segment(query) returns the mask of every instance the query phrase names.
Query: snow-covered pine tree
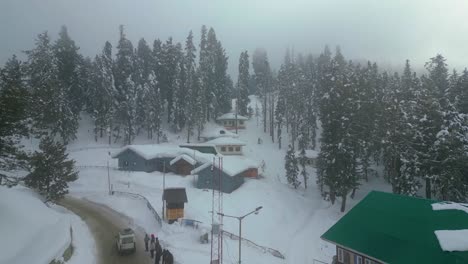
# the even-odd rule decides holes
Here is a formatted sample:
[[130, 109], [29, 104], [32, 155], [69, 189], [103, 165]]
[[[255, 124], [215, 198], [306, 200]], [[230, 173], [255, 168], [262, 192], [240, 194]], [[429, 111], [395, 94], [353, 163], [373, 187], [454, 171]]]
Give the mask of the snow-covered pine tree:
[[318, 178], [318, 183], [325, 197], [326, 193], [323, 189], [323, 185], [328, 187], [328, 193], [333, 204], [337, 196], [341, 196], [342, 200], [341, 211], [344, 212], [346, 204], [347, 195], [359, 185], [356, 173], [356, 157], [354, 151], [354, 138], [353, 131], [349, 129], [353, 121], [353, 113], [356, 109], [356, 103], [352, 98], [352, 92], [349, 74], [353, 66], [346, 63], [344, 58], [338, 47], [335, 55], [330, 65], [326, 67], [324, 73], [329, 80], [324, 79], [322, 89], [323, 94], [320, 107], [320, 117], [323, 129], [321, 141], [321, 150], [319, 155]]
[[57, 77], [60, 85], [67, 95], [67, 101], [69, 101], [70, 106], [69, 106], [73, 114], [78, 118], [84, 104], [84, 91], [81, 90], [79, 74], [79, 66], [81, 57], [78, 53], [79, 47], [76, 46], [74, 41], [69, 36], [66, 26], [62, 26], [58, 38], [53, 47], [53, 51], [56, 59], [57, 69]]
[[290, 143], [285, 159], [285, 166], [286, 176], [288, 183], [289, 184], [296, 189], [299, 187], [300, 183], [298, 176], [299, 171], [298, 164], [294, 149], [293, 148], [291, 144]]
[[428, 76], [422, 76], [421, 79], [422, 86], [420, 91], [417, 96], [417, 104], [414, 115], [418, 118], [415, 121], [414, 127], [417, 132], [415, 139], [415, 147], [421, 177], [425, 182], [425, 189], [426, 198], [431, 199], [433, 191], [433, 176], [432, 172], [438, 165], [433, 163], [437, 155], [434, 151], [433, 145], [436, 139], [436, 136], [440, 129], [443, 122], [443, 116], [442, 112], [444, 108], [448, 106], [448, 100], [446, 100], [445, 95], [448, 88], [448, 71], [446, 67], [445, 60], [441, 55], [432, 58], [426, 64], [426, 68], [429, 72]]
[[54, 142], [52, 138], [48, 137], [44, 137], [39, 144], [40, 152], [36, 151], [35, 152], [30, 159], [30, 172], [26, 177], [25, 181], [26, 185], [36, 190], [46, 198], [46, 202], [50, 201], [55, 202], [64, 197], [68, 192], [68, 182], [76, 180], [78, 177], [78, 173], [75, 169], [75, 161], [68, 158], [68, 154], [66, 154], [66, 147], [58, 142]]
[[145, 86], [149, 86], [148, 82], [149, 80], [149, 76], [153, 70], [154, 64], [153, 55], [151, 49], [144, 38], [139, 40], [136, 52], [134, 80], [138, 88], [137, 91], [136, 117], [137, 135], [141, 129], [146, 129], [149, 136], [150, 132], [149, 123], [145, 122], [147, 120], [145, 108], [146, 106], [146, 102], [145, 97], [148, 93], [148, 91], [145, 91]]
[[308, 178], [308, 174], [306, 166], [307, 162], [306, 151], [305, 151], [307, 144], [305, 139], [304, 141], [301, 137], [299, 140], [299, 155], [298, 160], [300, 167], [301, 165], [300, 171], [301, 169], [300, 174], [302, 177], [304, 185], [304, 188], [307, 189]]
[[164, 107], [163, 99], [160, 90], [154, 71], [151, 71], [147, 78], [144, 85], [144, 100], [145, 109], [144, 107], [145, 115], [145, 122], [147, 126], [149, 137], [152, 140], [154, 131], [156, 133], [157, 143], [160, 144], [161, 125]]
[[457, 85], [458, 86], [457, 90], [460, 92], [457, 95], [455, 103], [455, 107], [457, 111], [464, 114], [468, 114], [468, 69], [465, 68], [463, 72], [459, 78]]
[[213, 83], [214, 85], [213, 89], [214, 93], [214, 103], [212, 111], [213, 115], [214, 113], [213, 119], [231, 110], [231, 101], [232, 85], [233, 87], [232, 81], [227, 74], [227, 69], [228, 65], [227, 60], [228, 58], [224, 49], [222, 46], [220, 41], [217, 41], [215, 47], [216, 47], [215, 51], [213, 55], [214, 67]]
[[[198, 74], [200, 79], [200, 90], [201, 92], [198, 98], [201, 100], [200, 104], [201, 104], [203, 110], [202, 110], [204, 118], [208, 120], [207, 115], [208, 117], [207, 111], [208, 105], [211, 103], [210, 98], [211, 100], [210, 87], [210, 74], [212, 70], [210, 61], [211, 59], [210, 53], [208, 49], [207, 30], [206, 26], [204, 24], [201, 29], [200, 49], [199, 62]], [[202, 128], [204, 123], [200, 119], [197, 126], [198, 134], [200, 134]]]
[[468, 139], [466, 135], [468, 135], [467, 116], [454, 111], [445, 111], [443, 118], [444, 122], [440, 130], [437, 134], [433, 152], [436, 154], [435, 159], [431, 162], [435, 163], [432, 172], [434, 180], [434, 193], [437, 198], [445, 201], [464, 202], [468, 202], [468, 179], [466, 176], [468, 169], [468, 156], [467, 152], [468, 144]]
[[27, 112], [29, 100], [29, 94], [23, 79], [22, 63], [14, 56], [6, 62], [4, 69], [0, 69], [0, 160], [0, 185], [4, 185], [11, 186], [17, 184], [17, 179], [8, 174], [7, 171], [18, 169], [25, 166], [25, 155], [21, 149], [19, 142], [22, 136], [28, 135], [26, 120], [29, 117]]
[[249, 56], [247, 50], [241, 53], [239, 60], [239, 68], [238, 66], [239, 72], [237, 86], [238, 93], [236, 97], [237, 97], [238, 103], [237, 101], [238, 112], [240, 115], [247, 116], [248, 114], [247, 107], [250, 100], [248, 96], [249, 94], [249, 80], [250, 76], [249, 71]]
[[267, 133], [267, 118], [268, 102], [267, 97], [270, 90], [271, 80], [272, 76], [269, 62], [267, 54], [265, 50], [261, 49], [256, 49], [252, 57], [252, 63], [255, 79], [256, 87], [258, 91], [259, 96], [264, 100], [262, 100], [263, 104], [262, 106], [263, 114], [263, 120], [264, 132]]
[[193, 35], [192, 31], [190, 31], [185, 43], [185, 48], [184, 63], [186, 71], [185, 86], [187, 90], [187, 102], [185, 105], [185, 114], [187, 133], [187, 143], [190, 143], [190, 138], [193, 133], [193, 130], [196, 123], [197, 111], [197, 100], [196, 96], [199, 88], [197, 82], [195, 56], [196, 48], [193, 42]]
[[125, 35], [123, 26], [120, 26], [120, 37], [118, 45], [114, 70], [116, 93], [117, 108], [116, 111], [116, 121], [114, 122], [119, 132], [123, 129], [124, 137], [124, 143], [130, 145], [136, 133], [135, 128], [137, 93], [137, 86], [134, 81], [134, 72], [135, 74], [134, 66], [135, 62], [133, 46], [130, 40], [127, 39]]
[[112, 125], [117, 106], [116, 95], [116, 90], [113, 71], [112, 46], [109, 42], [106, 42], [103, 49], [102, 54], [96, 56], [94, 62], [93, 84], [89, 95], [91, 104], [91, 115], [95, 122], [95, 135], [97, 139], [98, 136], [102, 137], [105, 130], [109, 139], [108, 143], [111, 144], [113, 130]]
[[74, 138], [78, 127], [78, 115], [74, 111], [72, 103], [70, 102], [69, 89], [58, 78], [58, 71], [57, 60], [47, 32], [38, 35], [36, 42], [36, 46], [33, 50], [25, 51], [28, 58], [28, 65], [27, 70], [29, 77], [29, 84], [31, 88], [32, 98], [36, 98], [29, 103], [33, 126], [33, 131], [37, 134], [45, 134], [50, 133], [54, 136], [58, 134], [65, 143]]

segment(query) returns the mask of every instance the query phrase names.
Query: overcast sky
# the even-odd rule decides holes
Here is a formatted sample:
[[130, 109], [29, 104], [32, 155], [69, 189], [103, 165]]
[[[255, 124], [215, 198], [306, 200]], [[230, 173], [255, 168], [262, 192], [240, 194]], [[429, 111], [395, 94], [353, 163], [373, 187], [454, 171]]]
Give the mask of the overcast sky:
[[273, 67], [278, 68], [287, 47], [293, 48], [297, 52], [319, 54], [326, 43], [331, 46], [340, 45], [347, 59], [369, 59], [396, 68], [402, 66], [405, 59], [410, 59], [417, 68], [431, 57], [440, 52], [447, 58], [450, 67], [468, 67], [468, 0], [278, 0], [76, 0], [0, 0], [0, 64], [4, 63], [11, 55], [32, 48], [37, 34], [48, 29], [54, 40], [61, 25], [67, 25], [70, 34], [85, 55], [93, 55], [101, 51], [105, 41], [109, 39], [115, 47], [118, 36], [118, 25], [125, 24], [127, 36], [136, 44], [139, 38], [143, 37], [151, 44], [156, 37], [164, 40], [170, 36], [182, 43], [190, 30], [194, 31], [198, 46], [200, 28], [203, 24], [214, 28], [229, 56], [229, 72], [236, 77], [239, 57], [241, 50], [248, 50], [250, 56], [256, 47], [266, 48]]

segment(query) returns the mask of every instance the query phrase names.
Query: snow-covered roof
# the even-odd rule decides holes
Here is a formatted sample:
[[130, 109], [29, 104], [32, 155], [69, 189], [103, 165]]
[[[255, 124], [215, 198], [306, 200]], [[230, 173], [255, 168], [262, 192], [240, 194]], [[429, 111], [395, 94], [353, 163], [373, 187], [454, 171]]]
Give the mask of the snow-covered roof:
[[[218, 117], [217, 120], [235, 120], [236, 118], [236, 117], [235, 113], [228, 113], [224, 114]], [[248, 120], [248, 118], [240, 115], [238, 113], [237, 118], [239, 120]]]
[[[305, 156], [308, 158], [318, 158], [319, 153], [317, 151], [309, 149], [305, 150]], [[300, 151], [297, 151], [296, 154], [296, 156], [300, 156]]]
[[221, 145], [234, 145], [245, 146], [246, 144], [246, 143], [240, 140], [235, 138], [225, 137], [222, 137], [218, 138], [205, 142], [205, 144], [210, 144], [218, 146]]
[[[249, 169], [254, 169], [259, 167], [259, 162], [252, 160], [242, 156], [222, 156], [222, 170], [230, 176], [234, 176], [240, 173]], [[213, 165], [213, 161], [206, 163], [191, 171], [192, 175], [196, 174], [205, 169]], [[214, 165], [218, 169], [220, 165], [217, 158], [214, 163]]]
[[468, 251], [468, 231], [467, 229], [464, 229], [460, 230], [438, 230], [434, 231], [435, 234], [443, 251]]
[[468, 213], [468, 204], [457, 203], [451, 202], [442, 202], [438, 203], [435, 203], [431, 205], [433, 210], [460, 210], [465, 212]]
[[182, 154], [178, 156], [169, 162], [171, 166], [175, 163], [182, 159], [186, 161], [192, 165], [195, 165], [197, 163], [196, 160], [189, 156], [185, 154]]
[[214, 127], [206, 127], [202, 133], [201, 133], [200, 137], [205, 138], [210, 138], [227, 137], [231, 137], [236, 138], [239, 136], [238, 135], [223, 128], [223, 127], [216, 126]]
[[210, 161], [214, 155], [200, 152], [195, 150], [180, 147], [171, 145], [152, 144], [154, 145], [129, 145], [124, 147], [118, 151], [112, 154], [112, 158], [117, 158], [120, 154], [128, 150], [130, 150], [136, 153], [145, 159], [150, 160], [156, 158], [174, 158], [179, 156], [185, 154], [196, 161], [202, 162], [202, 163]]

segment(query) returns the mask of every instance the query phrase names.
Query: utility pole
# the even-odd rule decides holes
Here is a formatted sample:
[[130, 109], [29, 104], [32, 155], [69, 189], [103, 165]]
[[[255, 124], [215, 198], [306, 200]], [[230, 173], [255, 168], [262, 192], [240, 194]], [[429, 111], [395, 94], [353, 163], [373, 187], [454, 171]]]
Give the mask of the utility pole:
[[163, 193], [162, 197], [163, 205], [162, 213], [163, 217], [162, 215], [163, 220], [165, 220], [165, 202], [164, 198], [165, 184], [165, 180], [166, 166], [166, 162], [164, 159], [163, 166]]
[[108, 179], [108, 185], [109, 195], [111, 195], [111, 191], [110, 180], [110, 174], [109, 161], [107, 161], [107, 165]]
[[238, 236], [239, 242], [239, 259], [238, 263], [241, 264], [241, 250], [242, 232], [242, 220], [249, 215], [253, 213], [258, 214], [259, 212], [263, 207], [261, 205], [254, 210], [244, 215], [239, 217], [237, 216], [226, 215], [226, 214], [218, 212], [217, 214], [223, 217], [228, 217], [237, 219], [239, 222], [239, 238]]

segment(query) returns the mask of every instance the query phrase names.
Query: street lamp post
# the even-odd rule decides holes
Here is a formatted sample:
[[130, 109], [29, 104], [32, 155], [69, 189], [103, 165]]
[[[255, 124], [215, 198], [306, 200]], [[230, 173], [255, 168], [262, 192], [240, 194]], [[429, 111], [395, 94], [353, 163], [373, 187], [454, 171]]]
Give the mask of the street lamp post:
[[217, 214], [222, 216], [225, 217], [235, 218], [235, 219], [239, 220], [239, 258], [239, 262], [237, 263], [241, 264], [241, 244], [242, 236], [241, 238], [242, 232], [242, 220], [249, 215], [253, 213], [258, 214], [258, 212], [264, 207], [260, 206], [254, 210], [242, 216], [235, 216], [227, 215], [223, 213], [219, 213], [219, 211]]

